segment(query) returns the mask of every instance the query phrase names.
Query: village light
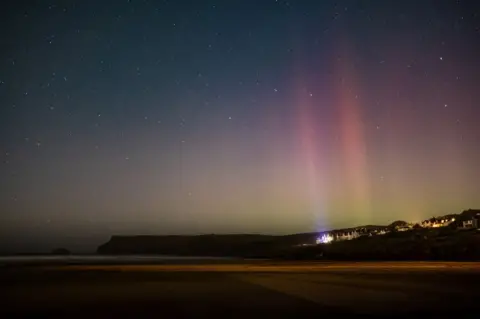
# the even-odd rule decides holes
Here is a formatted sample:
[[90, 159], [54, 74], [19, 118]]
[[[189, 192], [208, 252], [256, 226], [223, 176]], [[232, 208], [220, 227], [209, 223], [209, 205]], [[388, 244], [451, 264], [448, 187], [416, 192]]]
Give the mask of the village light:
[[325, 234], [321, 236], [322, 237], [317, 238], [316, 243], [319, 244], [325, 244], [329, 243], [333, 241], [333, 237], [332, 236], [328, 234]]

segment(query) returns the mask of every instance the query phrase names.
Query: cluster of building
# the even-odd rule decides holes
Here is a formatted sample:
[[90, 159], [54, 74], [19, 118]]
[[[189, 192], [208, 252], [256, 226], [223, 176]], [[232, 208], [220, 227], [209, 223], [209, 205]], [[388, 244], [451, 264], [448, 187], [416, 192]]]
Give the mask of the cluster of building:
[[324, 244], [329, 243], [335, 241], [341, 241], [350, 240], [364, 236], [382, 235], [387, 233], [387, 229], [374, 229], [368, 230], [365, 228], [357, 228], [353, 229], [339, 231], [335, 231], [324, 233], [319, 237], [317, 238], [316, 243], [319, 244]]
[[[336, 230], [329, 232], [323, 233], [317, 238], [316, 243], [319, 244], [325, 244], [337, 241], [351, 240], [363, 236], [373, 236], [386, 234], [392, 231], [401, 232], [415, 229], [428, 228], [437, 228], [449, 226], [453, 224], [457, 229], [470, 229], [475, 228], [480, 230], [480, 210], [467, 210], [458, 215], [449, 215], [441, 217], [436, 217], [425, 220], [419, 223], [412, 223], [401, 221], [397, 221], [388, 226], [383, 227], [381, 226], [359, 227], [345, 230]], [[461, 221], [457, 221], [457, 217], [461, 217]]]
[[453, 217], [451, 218], [432, 218], [428, 220], [423, 221], [420, 225], [424, 228], [435, 228], [444, 227], [448, 226], [454, 222], [455, 222], [455, 218]]
[[460, 229], [479, 229], [480, 223], [480, 210], [469, 209], [465, 211], [458, 215], [449, 215], [439, 218], [433, 218], [426, 220], [421, 223], [421, 226], [425, 228], [435, 228], [449, 226], [454, 223], [455, 228]]

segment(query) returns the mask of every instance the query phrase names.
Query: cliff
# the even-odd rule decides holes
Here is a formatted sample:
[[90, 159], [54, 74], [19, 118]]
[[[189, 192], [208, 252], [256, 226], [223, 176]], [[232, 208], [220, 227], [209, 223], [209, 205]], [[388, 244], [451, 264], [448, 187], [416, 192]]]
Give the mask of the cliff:
[[458, 230], [448, 227], [432, 229], [416, 229], [372, 237], [364, 236], [357, 239], [326, 244], [312, 245], [318, 234], [312, 233], [283, 236], [253, 235], [211, 235], [189, 236], [114, 236], [106, 243], [97, 248], [98, 254], [151, 254], [185, 256], [237, 257], [246, 258], [276, 258], [297, 260], [301, 259], [348, 260], [480, 260], [480, 231], [475, 229], [469, 230]]
[[282, 250], [283, 248], [301, 244], [307, 242], [315, 242], [317, 233], [307, 233], [305, 234], [300, 234], [281, 236], [259, 235], [250, 235], [246, 234], [238, 235], [208, 235], [186, 236], [177, 235], [165, 236], [112, 236], [108, 242], [98, 247], [97, 253], [102, 254], [152, 254], [186, 256], [211, 256], [240, 257], [265, 257], [270, 256], [273, 252]]

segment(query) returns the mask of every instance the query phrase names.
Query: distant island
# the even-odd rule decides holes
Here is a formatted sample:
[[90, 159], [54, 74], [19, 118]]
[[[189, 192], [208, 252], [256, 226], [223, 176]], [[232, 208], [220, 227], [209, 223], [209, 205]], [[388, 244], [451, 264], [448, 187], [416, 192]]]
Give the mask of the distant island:
[[243, 234], [239, 235], [190, 235], [140, 236], [112, 236], [108, 242], [98, 247], [97, 253], [107, 255], [146, 254], [188, 256], [232, 257], [255, 258], [323, 260], [480, 260], [480, 210], [470, 209], [461, 213], [429, 218], [419, 223], [413, 223], [399, 220], [385, 226], [368, 225], [317, 233], [306, 233], [280, 236]]

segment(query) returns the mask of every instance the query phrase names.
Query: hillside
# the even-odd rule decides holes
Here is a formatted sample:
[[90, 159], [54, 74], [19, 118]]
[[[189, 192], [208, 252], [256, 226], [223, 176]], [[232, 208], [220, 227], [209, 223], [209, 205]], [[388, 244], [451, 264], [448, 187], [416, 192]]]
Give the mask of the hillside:
[[447, 228], [423, 229], [419, 229], [402, 232], [392, 233], [381, 236], [363, 237], [348, 241], [343, 241], [306, 247], [299, 247], [285, 251], [283, 255], [277, 256], [286, 259], [313, 259], [336, 260], [450, 260], [480, 260], [480, 231], [475, 229], [467, 230], [458, 230], [446, 227]]
[[[451, 214], [440, 217], [434, 217], [425, 221], [427, 226], [413, 225], [407, 222], [399, 220], [393, 222], [387, 226], [368, 225], [343, 229], [338, 229], [322, 233], [305, 233], [279, 236], [246, 234], [234, 235], [208, 235], [184, 236], [180, 235], [160, 236], [112, 236], [108, 242], [98, 247], [97, 253], [110, 255], [133, 254], [156, 254], [161, 255], [264, 258], [308, 259], [355, 260], [389, 260], [393, 259], [404, 260], [433, 260], [437, 259], [450, 260], [460, 259], [471, 260], [480, 260], [480, 232], [475, 229], [467, 230], [461, 229], [463, 221], [480, 216], [480, 210], [467, 210], [459, 214]], [[317, 239], [326, 234], [335, 239], [317, 245]]]
[[98, 247], [97, 253], [102, 254], [153, 254], [187, 256], [215, 256], [248, 257], [262, 257], [269, 256], [273, 253], [285, 247], [289, 247], [302, 244], [307, 242], [314, 243], [317, 235], [316, 233], [307, 233], [305, 234], [300, 234], [281, 236], [259, 235], [207, 235], [185, 236], [112, 236], [108, 242]]
[[189, 236], [113, 236], [110, 241], [100, 246], [97, 252], [101, 254], [150, 254], [188, 256], [213, 256], [257, 258], [302, 259], [347, 260], [480, 260], [480, 232], [476, 230], [461, 231], [450, 228], [438, 228], [434, 229], [421, 229], [387, 234], [382, 236], [362, 237], [352, 240], [325, 244], [313, 245], [317, 234], [313, 233], [279, 236], [257, 235], [211, 235]]

